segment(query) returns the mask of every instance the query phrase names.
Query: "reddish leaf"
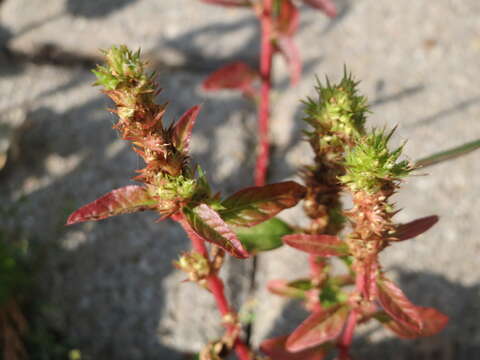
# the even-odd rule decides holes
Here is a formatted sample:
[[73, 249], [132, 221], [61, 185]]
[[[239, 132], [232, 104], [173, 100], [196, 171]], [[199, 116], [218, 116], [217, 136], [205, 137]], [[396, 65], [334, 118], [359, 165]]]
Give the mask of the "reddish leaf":
[[293, 35], [297, 32], [299, 24], [299, 12], [296, 6], [292, 2], [291, 0], [285, 0], [281, 2], [280, 11], [274, 22], [276, 33], [276, 40], [275, 42], [276, 50], [282, 54], [290, 67], [291, 80], [292, 84], [296, 84], [300, 78], [301, 70], [301, 63], [299, 51], [293, 40]]
[[229, 7], [236, 7], [249, 6], [251, 5], [249, 1], [247, 0], [199, 0], [205, 3], [210, 4], [219, 5]]
[[408, 223], [399, 225], [396, 229], [396, 233], [392, 236], [396, 241], [401, 241], [413, 238], [425, 232], [438, 222], [439, 218], [435, 215], [430, 216], [418, 219]]
[[306, 292], [312, 288], [311, 280], [307, 279], [303, 279], [289, 282], [289, 281], [281, 279], [277, 279], [268, 281], [267, 287], [269, 291], [277, 295], [292, 298], [306, 299]]
[[424, 307], [415, 307], [420, 317], [422, 325], [421, 329], [417, 331], [409, 327], [402, 326], [404, 325], [391, 319], [382, 323], [388, 328], [402, 338], [411, 339], [421, 337], [431, 336], [436, 334], [444, 329], [448, 322], [448, 317], [434, 308]]
[[250, 67], [248, 64], [239, 61], [227, 65], [217, 70], [208, 77], [203, 83], [203, 89], [209, 91], [213, 91], [221, 89], [229, 89], [240, 90], [247, 94], [247, 95], [253, 93], [252, 85], [253, 81], [258, 77], [258, 72]]
[[343, 256], [348, 255], [348, 246], [336, 236], [328, 235], [291, 234], [282, 237], [282, 240], [288, 245], [299, 250], [315, 255], [326, 257], [333, 256]]
[[422, 330], [422, 323], [420, 315], [417, 310], [417, 307], [410, 302], [399, 288], [390, 280], [384, 277], [378, 280], [378, 299], [381, 305], [387, 314], [404, 327], [413, 331], [418, 331]]
[[295, 43], [291, 37], [282, 36], [278, 38], [278, 39], [276, 44], [277, 48], [284, 57], [290, 68], [290, 72], [291, 82], [294, 86], [300, 78], [302, 69], [302, 65], [300, 55], [298, 48]]
[[277, 360], [320, 360], [324, 359], [328, 352], [331, 344], [328, 344], [314, 348], [303, 351], [292, 353], [287, 350], [285, 346], [288, 336], [281, 336], [263, 341], [260, 346], [260, 349], [272, 359]]
[[220, 215], [227, 223], [239, 226], [253, 226], [269, 219], [284, 209], [295, 206], [298, 202], [305, 194], [305, 188], [301, 185], [292, 181], [272, 184], [259, 187], [252, 187], [241, 190], [227, 198], [222, 203], [224, 209], [219, 211]]
[[297, 352], [319, 345], [336, 338], [340, 335], [346, 320], [348, 313], [348, 309], [344, 306], [336, 305], [310, 315], [289, 337], [286, 344], [287, 349], [292, 352]]
[[322, 11], [328, 16], [333, 18], [337, 15], [337, 11], [336, 7], [332, 1], [333, 0], [304, 0], [304, 2], [312, 7], [316, 8]]
[[146, 210], [154, 210], [157, 202], [150, 196], [145, 188], [141, 186], [132, 185], [117, 189], [82, 207], [70, 215], [67, 221], [67, 225], [71, 225], [77, 223], [87, 221], [95, 221], [104, 219], [112, 216]]
[[176, 148], [185, 153], [188, 153], [193, 126], [201, 108], [199, 104], [190, 109], [185, 112], [175, 124], [173, 130], [173, 143]]
[[299, 12], [296, 6], [292, 2], [291, 0], [283, 0], [281, 3], [280, 12], [278, 16], [275, 20], [276, 24], [276, 29], [281, 35], [290, 37], [293, 36], [298, 29], [299, 23]]
[[206, 204], [201, 204], [193, 209], [185, 208], [184, 212], [191, 227], [194, 232], [205, 240], [213, 243], [220, 247], [232, 255], [239, 258], [247, 258], [249, 255], [235, 234], [215, 211]]

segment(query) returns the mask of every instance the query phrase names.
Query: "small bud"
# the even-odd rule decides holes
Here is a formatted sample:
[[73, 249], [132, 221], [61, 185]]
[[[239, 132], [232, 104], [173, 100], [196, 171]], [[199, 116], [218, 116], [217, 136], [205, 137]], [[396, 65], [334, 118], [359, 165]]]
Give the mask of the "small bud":
[[187, 273], [190, 281], [194, 282], [198, 282], [206, 278], [210, 273], [210, 265], [208, 261], [204, 256], [199, 253], [195, 252], [190, 252], [182, 255], [178, 261], [174, 263], [177, 268]]
[[158, 197], [162, 200], [186, 199], [190, 199], [195, 193], [196, 189], [196, 180], [187, 178], [182, 175], [177, 176], [173, 176], [166, 174], [161, 173], [156, 175], [154, 182], [154, 186], [151, 187], [152, 195]]
[[135, 88], [137, 94], [142, 94], [151, 93], [150, 97], [153, 99], [155, 89], [155, 85], [151, 75], [147, 75], [144, 71], [144, 67], [145, 63], [140, 60], [140, 51], [133, 52], [124, 45], [118, 47], [112, 46], [109, 50], [103, 51], [108, 66], [97, 66], [97, 69], [93, 71], [97, 78], [96, 85], [101, 85], [108, 91], [128, 88], [132, 89]]

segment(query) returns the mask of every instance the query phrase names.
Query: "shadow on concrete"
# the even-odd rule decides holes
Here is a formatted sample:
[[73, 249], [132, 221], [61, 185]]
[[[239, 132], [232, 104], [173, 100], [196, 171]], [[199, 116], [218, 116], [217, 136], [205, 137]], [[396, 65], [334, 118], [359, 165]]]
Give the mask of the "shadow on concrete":
[[[258, 35], [259, 28], [258, 23], [253, 15], [239, 21], [219, 24], [214, 23], [191, 30], [173, 39], [164, 41], [160, 44], [160, 48], [164, 47], [173, 49], [181, 54], [185, 61], [182, 67], [190, 72], [195, 72], [207, 74], [233, 61], [242, 61], [247, 63], [254, 68], [258, 67], [259, 52], [260, 46], [260, 39]], [[251, 28], [255, 30], [247, 40], [242, 44], [240, 48], [232, 54], [224, 57], [220, 57], [215, 54], [210, 55], [204, 55], [205, 52], [201, 44], [205, 42], [205, 38], [211, 37], [212, 44], [221, 36], [222, 40], [234, 36], [241, 28]], [[198, 40], [203, 39], [203, 42]]]
[[476, 96], [469, 99], [461, 101], [453, 106], [445, 109], [436, 113], [420, 119], [414, 122], [410, 125], [407, 125], [407, 127], [415, 128], [423, 126], [429, 126], [441, 120], [446, 117], [456, 113], [457, 112], [480, 103], [480, 96]]
[[354, 5], [354, 1], [352, 0], [333, 0], [334, 3], [337, 8], [337, 16], [329, 21], [329, 22], [322, 32], [322, 34], [326, 34], [330, 32], [339, 24], [344, 21], [346, 17], [349, 13]]
[[385, 82], [382, 80], [378, 80], [376, 84], [376, 99], [369, 103], [371, 107], [379, 106], [391, 102], [398, 101], [404, 98], [408, 97], [413, 96], [425, 90], [425, 85], [421, 84], [416, 85], [405, 88], [393, 94], [385, 94], [384, 92]]
[[[183, 359], [183, 354], [160, 342], [157, 334], [158, 322], [164, 307], [162, 280], [172, 272], [171, 263], [181, 251], [188, 247], [186, 239], [179, 230], [165, 224], [154, 224], [154, 214], [135, 214], [128, 218], [121, 217], [83, 227], [64, 227], [65, 219], [72, 210], [110, 190], [127, 184], [137, 160], [131, 156], [128, 146], [115, 152], [107, 150], [118, 137], [110, 128], [112, 118], [105, 112], [98, 114], [107, 106], [104, 99], [96, 98], [83, 104], [71, 107], [64, 112], [56, 112], [47, 107], [36, 107], [27, 114], [29, 124], [20, 141], [21, 156], [2, 179], [2, 202], [18, 207], [14, 218], [2, 219], [2, 225], [20, 228], [26, 234], [41, 259], [40, 266], [36, 275], [39, 291], [36, 295], [46, 306], [44, 317], [49, 321], [53, 330], [64, 335], [68, 342], [81, 350], [86, 359], [101, 358], [132, 359]], [[52, 158], [69, 156], [81, 155], [78, 164], [69, 170], [58, 168], [59, 174], [44, 184], [38, 183], [27, 194], [16, 200], [12, 195], [32, 179], [39, 179], [51, 176]], [[82, 229], [87, 235], [70, 241], [72, 234], [80, 234]]]
[[105, 17], [114, 12], [138, 0], [67, 0], [66, 4], [66, 8], [67, 12], [74, 16], [80, 17], [91, 18], [98, 18]]

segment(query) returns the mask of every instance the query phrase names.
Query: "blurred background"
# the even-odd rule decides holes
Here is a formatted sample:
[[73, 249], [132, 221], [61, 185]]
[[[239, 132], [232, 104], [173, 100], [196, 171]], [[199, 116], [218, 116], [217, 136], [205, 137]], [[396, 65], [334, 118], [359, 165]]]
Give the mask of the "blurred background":
[[[195, 0], [1, 0], [0, 9], [0, 221], [2, 281], [18, 290], [27, 309], [19, 310], [0, 285], [1, 321], [8, 314], [17, 314], [16, 328], [28, 328], [26, 347], [32, 359], [154, 359], [180, 360], [222, 332], [210, 295], [185, 282], [171, 264], [190, 245], [180, 229], [168, 221], [155, 223], [156, 215], [143, 213], [65, 228], [65, 220], [73, 210], [112, 189], [129, 184], [135, 170], [142, 166], [139, 159], [111, 128], [116, 117], [106, 111], [111, 103], [91, 85], [95, 79], [89, 70], [102, 60], [98, 50], [118, 43], [143, 50], [164, 89], [158, 100], [171, 102], [166, 118], [175, 119], [193, 104], [204, 104], [193, 134], [193, 157], [206, 171], [215, 188], [225, 194], [252, 183], [256, 129], [255, 108], [237, 92], [206, 94], [199, 87], [206, 76], [223, 64], [240, 59], [256, 67], [259, 51], [259, 28], [253, 15], [247, 10], [210, 6]], [[398, 126], [396, 141], [408, 140], [405, 152], [412, 161], [480, 137], [480, 2], [476, 0], [399, 1], [335, 0], [340, 15], [333, 19], [302, 5], [300, 30], [296, 38], [304, 64], [302, 79], [296, 87], [290, 87], [287, 68], [280, 58], [275, 61], [275, 89], [271, 131], [273, 147], [270, 182], [296, 178], [298, 169], [311, 161], [310, 149], [302, 140], [302, 99], [314, 93], [315, 76], [338, 80], [345, 64], [358, 80], [371, 105], [371, 126]], [[441, 222], [420, 238], [388, 249], [383, 256], [385, 267], [416, 304], [436, 307], [450, 316], [449, 326], [436, 337], [404, 342], [375, 325], [364, 327], [356, 339], [354, 354], [363, 359], [480, 359], [480, 273], [477, 260], [480, 254], [479, 222], [480, 168], [479, 153], [472, 153], [457, 160], [445, 162], [409, 179], [397, 198], [400, 222], [432, 214], [440, 214]], [[293, 279], [308, 273], [305, 257], [297, 251], [283, 248], [261, 255], [255, 268], [250, 261], [229, 261], [222, 275], [229, 283], [229, 295], [237, 306], [247, 301], [256, 305], [249, 339], [256, 345], [269, 336], [283, 334], [296, 327], [306, 315], [299, 305], [266, 293], [264, 286], [267, 280], [282, 277]], [[301, 208], [284, 214], [290, 222], [302, 224]]]

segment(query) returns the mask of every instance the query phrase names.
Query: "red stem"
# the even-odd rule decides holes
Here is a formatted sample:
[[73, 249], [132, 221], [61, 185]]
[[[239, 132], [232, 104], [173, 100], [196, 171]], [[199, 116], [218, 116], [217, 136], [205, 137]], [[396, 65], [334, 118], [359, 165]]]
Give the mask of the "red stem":
[[317, 255], [309, 254], [309, 258], [308, 258], [310, 266], [311, 276], [312, 279], [318, 279], [322, 277], [324, 270], [325, 266], [325, 262], [321, 259]]
[[344, 329], [341, 337], [337, 344], [337, 348], [339, 349], [341, 356], [340, 358], [348, 359], [350, 351], [349, 350], [353, 339], [354, 331], [356, 326], [358, 315], [357, 311], [355, 309], [350, 312], [348, 317], [346, 325]]
[[263, 0], [263, 10], [260, 16], [261, 30], [261, 50], [260, 67], [261, 83], [260, 102], [258, 110], [259, 138], [259, 152], [257, 158], [255, 173], [255, 185], [260, 186], [265, 185], [269, 158], [269, 134], [270, 102], [271, 80], [271, 73], [273, 52], [272, 39], [272, 10], [273, 0]]
[[[339, 350], [342, 358], [348, 359], [350, 347], [352, 342], [356, 325], [359, 320], [359, 313], [357, 309], [353, 308], [349, 315], [344, 329], [341, 337], [337, 343], [337, 347]], [[364, 297], [365, 285], [364, 278], [361, 273], [357, 270], [355, 281], [355, 290], [352, 296], [356, 296], [360, 295], [363, 299]]]
[[[236, 313], [232, 311], [224, 292], [224, 285], [222, 279], [215, 273], [213, 273], [206, 278], [208, 288], [213, 295], [220, 313], [224, 317]], [[172, 219], [178, 222], [186, 232], [192, 243], [192, 247], [209, 261], [209, 256], [204, 239], [197, 235], [186, 220], [184, 214], [178, 213], [172, 216]], [[250, 351], [247, 345], [238, 337], [235, 340], [234, 348], [237, 355], [240, 360], [250, 360], [251, 358]], [[230, 323], [226, 323], [227, 332], [230, 334], [234, 334], [237, 329], [236, 324]]]

